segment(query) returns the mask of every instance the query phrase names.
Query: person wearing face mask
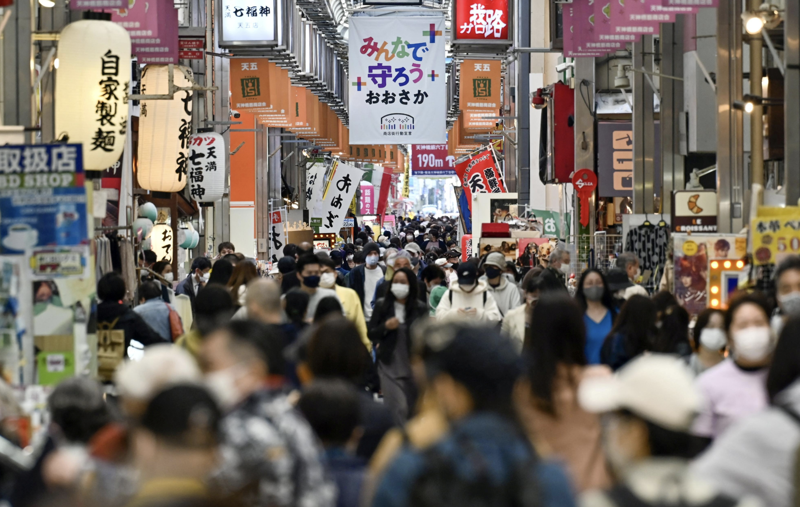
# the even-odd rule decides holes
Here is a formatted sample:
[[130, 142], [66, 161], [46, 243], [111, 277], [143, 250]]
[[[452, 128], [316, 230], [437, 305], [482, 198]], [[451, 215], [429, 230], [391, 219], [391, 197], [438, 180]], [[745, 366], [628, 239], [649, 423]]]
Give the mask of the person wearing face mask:
[[702, 411], [693, 425], [693, 433], [699, 436], [715, 439], [721, 435], [735, 422], [764, 409], [768, 405], [766, 381], [776, 339], [770, 327], [769, 317], [771, 309], [763, 297], [755, 293], [741, 296], [733, 300], [726, 311], [724, 321], [731, 356], [697, 377], [697, 384], [704, 398]]
[[345, 317], [354, 324], [362, 341], [368, 350], [371, 350], [371, 343], [368, 338], [366, 321], [364, 316], [363, 309], [357, 294], [354, 290], [340, 285], [337, 281], [335, 266], [334, 262], [324, 251], [317, 254], [320, 264], [320, 287], [323, 289], [333, 289], [341, 304]]
[[417, 278], [407, 266], [396, 269], [386, 296], [378, 301], [369, 324], [369, 338], [376, 350], [378, 370], [384, 401], [399, 424], [405, 423], [415, 405], [417, 393], [413, 380], [410, 363], [411, 337], [410, 330], [417, 321], [427, 317], [427, 306], [418, 299], [418, 289]]
[[182, 281], [178, 285], [175, 290], [175, 294], [183, 294], [188, 296], [190, 300], [193, 314], [196, 314], [195, 301], [197, 294], [201, 288], [205, 287], [210, 278], [210, 273], [212, 265], [209, 259], [201, 256], [194, 259], [191, 266], [191, 273]]
[[321, 288], [321, 267], [319, 259], [314, 254], [305, 254], [297, 261], [297, 275], [298, 279], [301, 283], [299, 288], [293, 290], [301, 290], [309, 295], [309, 302], [306, 314], [306, 321], [311, 322], [315, 314], [317, 306], [320, 300], [327, 297], [331, 297], [339, 301], [337, 294], [332, 288]]
[[[157, 333], [166, 342], [171, 342], [176, 339], [184, 333], [180, 332], [175, 336], [172, 335], [171, 314], [176, 311], [169, 303], [165, 303], [161, 297], [161, 290], [155, 282], [145, 282], [139, 289], [140, 304], [132, 310], [141, 316], [150, 328]], [[180, 321], [180, 317], [176, 318]]]
[[364, 256], [365, 264], [361, 265], [356, 265], [350, 272], [348, 276], [348, 286], [357, 293], [361, 302], [365, 317], [369, 321], [373, 310], [372, 303], [378, 283], [383, 279], [386, 268], [379, 265], [380, 254], [378, 245], [374, 243], [368, 243], [361, 252]]
[[557, 249], [553, 250], [549, 258], [549, 263], [547, 269], [551, 271], [560, 281], [566, 285], [566, 279], [571, 272], [570, 264], [571, 260], [571, 257], [569, 252], [558, 247]]
[[688, 360], [689, 367], [696, 376], [715, 366], [724, 360], [724, 354], [728, 340], [724, 330], [724, 314], [721, 310], [709, 308], [699, 314], [692, 332], [692, 343], [694, 351]]
[[776, 295], [778, 306], [780, 311], [778, 315], [774, 315], [771, 322], [772, 327], [775, 334], [779, 335], [785, 322], [791, 317], [800, 315], [800, 256], [793, 255], [784, 259], [777, 267], [774, 275]]
[[601, 350], [606, 338], [611, 331], [618, 312], [604, 275], [597, 268], [590, 268], [583, 273], [579, 282], [575, 297], [584, 310], [584, 321], [586, 328], [586, 357], [589, 364], [601, 364]]
[[[391, 258], [392, 266], [388, 267], [384, 278], [377, 285], [371, 306], [375, 309], [378, 300], [385, 297], [390, 287], [394, 272], [402, 268], [407, 268], [414, 271], [412, 264], [412, 256], [406, 251], [400, 251]], [[425, 304], [427, 300], [427, 295], [420, 279], [418, 277], [418, 284], [421, 288], [418, 292], [418, 299]]]
[[532, 312], [538, 302], [540, 295], [540, 282], [538, 277], [532, 277], [527, 280], [524, 290], [525, 299], [523, 303], [509, 311], [503, 319], [501, 330], [503, 334], [513, 339], [519, 351], [521, 352], [525, 338], [526, 330], [529, 326]]
[[645, 288], [637, 284], [636, 280], [640, 275], [641, 273], [639, 260], [633, 252], [624, 252], [618, 256], [616, 264], [617, 267], [623, 269], [626, 273], [631, 284], [631, 286], [624, 291], [623, 298], [625, 299], [638, 294], [649, 298], [649, 294]]
[[594, 377], [585, 379], [578, 389], [578, 400], [581, 407], [588, 412], [604, 414], [603, 439], [607, 458], [619, 481], [612, 489], [590, 491], [583, 494], [580, 505], [584, 507], [642, 507], [671, 505], [691, 507], [734, 507], [757, 506], [761, 503], [752, 498], [737, 500], [729, 496], [728, 490], [716, 488], [697, 474], [688, 472], [690, 460], [696, 454], [698, 439], [689, 433], [692, 422], [703, 400], [692, 382], [691, 374], [670, 355], [652, 354], [634, 359], [612, 377]]
[[[427, 298], [430, 316], [434, 316], [437, 307], [442, 297], [447, 290], [447, 276], [437, 260], [437, 264], [427, 266], [421, 273], [422, 280], [425, 284], [428, 296]], [[441, 266], [446, 266], [446, 263], [442, 263]], [[444, 259], [439, 259], [439, 261], [444, 261]]]
[[279, 390], [269, 388], [267, 382], [271, 365], [277, 363], [274, 354], [279, 354], [283, 346], [282, 339], [266, 325], [250, 321], [235, 321], [209, 335], [202, 343], [201, 363], [205, 377], [206, 385], [217, 400], [223, 412], [220, 461], [208, 480], [211, 488], [225, 496], [235, 497], [245, 505], [263, 505], [287, 507], [301, 505], [331, 507], [335, 505], [336, 490], [328, 477], [320, 460], [323, 451], [307, 421], [296, 411], [285, 395]]
[[414, 271], [415, 275], [418, 275], [420, 271], [426, 267], [426, 265], [422, 258], [424, 254], [422, 248], [418, 244], [414, 243], [409, 243], [404, 249], [411, 257], [412, 270]]
[[485, 280], [479, 280], [477, 264], [474, 259], [458, 265], [457, 279], [450, 283], [448, 291], [443, 295], [436, 310], [436, 320], [462, 321], [466, 319], [484, 321], [488, 323], [499, 324], [502, 318], [488, 284]]
[[174, 276], [171, 263], [167, 261], [159, 261], [154, 263], [151, 269], [154, 280], [158, 282], [160, 287], [162, 300], [167, 303], [172, 303], [175, 295], [174, 289], [173, 288]]
[[484, 262], [483, 266], [485, 274], [485, 281], [487, 282], [492, 295], [496, 303], [501, 316], [505, 316], [510, 310], [518, 307], [521, 303], [521, 298], [519, 290], [515, 284], [509, 283], [508, 279], [503, 276], [503, 271], [506, 266], [505, 256], [499, 252], [493, 252], [488, 254]]

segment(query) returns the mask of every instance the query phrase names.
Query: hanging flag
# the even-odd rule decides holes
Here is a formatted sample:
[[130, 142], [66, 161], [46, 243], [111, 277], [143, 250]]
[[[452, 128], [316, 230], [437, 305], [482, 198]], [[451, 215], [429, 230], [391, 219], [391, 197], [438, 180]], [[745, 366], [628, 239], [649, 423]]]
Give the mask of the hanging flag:
[[324, 163], [315, 163], [307, 170], [306, 177], [306, 209], [310, 211], [310, 216], [318, 216], [317, 212], [322, 200], [322, 196], [324, 188], [324, 179], [326, 171], [326, 167]]
[[364, 171], [335, 160], [327, 185], [318, 214], [311, 214], [312, 218], [320, 218], [322, 222], [319, 233], [338, 233], [343, 226], [344, 220], [347, 214], [348, 208], [354, 197]]
[[360, 213], [362, 216], [367, 215], [373, 215], [375, 212], [375, 188], [372, 184], [362, 180], [360, 184], [361, 193], [360, 206]]
[[287, 208], [283, 208], [270, 212], [270, 216], [269, 245], [269, 249], [270, 259], [272, 263], [277, 263], [283, 256], [284, 249], [288, 241], [286, 224], [288, 219]]
[[456, 172], [462, 184], [471, 211], [472, 199], [472, 195], [476, 193], [503, 193], [507, 192], [503, 176], [499, 169], [492, 149], [488, 149], [471, 156], [461, 163], [456, 165]]
[[416, 16], [350, 17], [349, 83], [350, 144], [374, 144], [445, 143], [446, 119], [445, 20], [443, 16]]

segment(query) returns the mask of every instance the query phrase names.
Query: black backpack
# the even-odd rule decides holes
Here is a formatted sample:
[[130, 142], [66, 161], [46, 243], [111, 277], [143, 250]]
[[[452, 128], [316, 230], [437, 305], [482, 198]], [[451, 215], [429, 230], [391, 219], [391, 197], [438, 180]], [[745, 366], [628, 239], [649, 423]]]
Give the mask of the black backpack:
[[[466, 480], [456, 472], [456, 465], [451, 458], [443, 455], [434, 448], [424, 452], [425, 469], [413, 485], [410, 493], [408, 505], [416, 507], [537, 507], [543, 504], [538, 481], [535, 476], [538, 460], [535, 450], [531, 449], [531, 459], [516, 464], [509, 479], [504, 484], [495, 484], [492, 480], [484, 459], [467, 438], [460, 438], [456, 440], [466, 457], [477, 471], [473, 480]], [[515, 459], [508, 455], [509, 460]]]

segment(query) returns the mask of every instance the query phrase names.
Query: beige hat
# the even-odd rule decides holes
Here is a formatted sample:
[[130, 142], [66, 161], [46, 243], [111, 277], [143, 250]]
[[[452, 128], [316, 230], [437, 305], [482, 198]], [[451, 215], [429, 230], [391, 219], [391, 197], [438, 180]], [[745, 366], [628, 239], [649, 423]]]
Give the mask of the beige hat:
[[490, 252], [484, 262], [484, 266], [491, 265], [503, 269], [506, 265], [506, 258], [502, 253], [498, 252]]
[[578, 396], [580, 405], [588, 412], [602, 413], [625, 409], [650, 422], [673, 431], [687, 431], [701, 407], [701, 397], [694, 384], [692, 376], [685, 365], [675, 356], [663, 354], [649, 354], [633, 360], [619, 370], [616, 375], [609, 377], [594, 377], [585, 379], [579, 387]]

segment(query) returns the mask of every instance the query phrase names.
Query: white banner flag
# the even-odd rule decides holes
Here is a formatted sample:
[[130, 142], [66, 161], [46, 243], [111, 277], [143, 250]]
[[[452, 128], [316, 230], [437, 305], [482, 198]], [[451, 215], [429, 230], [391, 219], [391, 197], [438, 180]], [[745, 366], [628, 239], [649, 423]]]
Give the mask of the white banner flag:
[[326, 167], [324, 163], [316, 163], [307, 169], [306, 188], [306, 209], [309, 210], [311, 217], [319, 216], [321, 200], [324, 189], [324, 178], [326, 171]]
[[443, 16], [350, 17], [349, 42], [349, 88], [350, 144], [446, 144], [446, 132], [445, 20]]
[[353, 198], [364, 171], [336, 160], [333, 167], [320, 208], [321, 213], [311, 218], [323, 218], [319, 233], [339, 233]]
[[271, 262], [276, 263], [284, 256], [283, 253], [285, 247], [288, 242], [288, 236], [287, 225], [288, 215], [286, 207], [270, 213], [270, 228], [268, 235], [270, 258]]

